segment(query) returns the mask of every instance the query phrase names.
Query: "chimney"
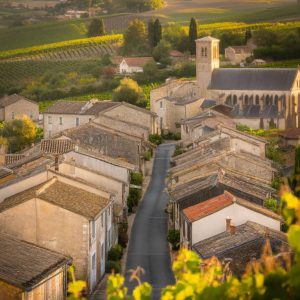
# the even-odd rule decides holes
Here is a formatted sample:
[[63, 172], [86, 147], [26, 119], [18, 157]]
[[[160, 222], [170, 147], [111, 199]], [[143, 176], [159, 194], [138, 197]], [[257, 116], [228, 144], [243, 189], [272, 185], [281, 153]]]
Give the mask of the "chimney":
[[230, 234], [233, 235], [236, 233], [236, 227], [231, 221], [230, 228]]
[[232, 220], [228, 215], [226, 218], [226, 232], [230, 232], [230, 228], [231, 220]]

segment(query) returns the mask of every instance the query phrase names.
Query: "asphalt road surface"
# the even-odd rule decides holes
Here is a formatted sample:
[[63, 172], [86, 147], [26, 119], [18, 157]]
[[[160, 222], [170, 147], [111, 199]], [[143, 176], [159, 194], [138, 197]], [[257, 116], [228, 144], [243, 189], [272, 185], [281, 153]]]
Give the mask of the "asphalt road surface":
[[126, 267], [126, 285], [131, 293], [133, 288], [138, 283], [134, 282], [129, 282], [130, 275], [128, 270], [135, 269], [139, 266], [145, 270], [145, 274], [141, 276], [141, 280], [149, 282], [153, 288], [153, 299], [160, 299], [161, 288], [169, 284], [174, 283], [174, 277], [171, 269], [170, 258], [168, 247], [167, 236], [167, 215], [164, 210], [168, 201], [167, 195], [164, 191], [165, 187], [165, 178], [169, 167], [170, 157], [174, 149], [174, 145], [164, 144], [157, 147], [154, 163], [151, 181], [137, 212], [132, 229], [129, 244]]

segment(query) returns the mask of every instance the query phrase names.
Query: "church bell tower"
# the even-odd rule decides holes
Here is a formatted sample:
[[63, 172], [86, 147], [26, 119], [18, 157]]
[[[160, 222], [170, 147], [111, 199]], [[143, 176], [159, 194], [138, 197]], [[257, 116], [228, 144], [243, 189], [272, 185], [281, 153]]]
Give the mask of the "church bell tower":
[[203, 98], [207, 96], [207, 89], [210, 84], [212, 76], [213, 69], [219, 68], [220, 63], [219, 62], [219, 46], [220, 40], [208, 36], [208, 37], [201, 38], [196, 40], [196, 67], [197, 83], [200, 90], [200, 94]]

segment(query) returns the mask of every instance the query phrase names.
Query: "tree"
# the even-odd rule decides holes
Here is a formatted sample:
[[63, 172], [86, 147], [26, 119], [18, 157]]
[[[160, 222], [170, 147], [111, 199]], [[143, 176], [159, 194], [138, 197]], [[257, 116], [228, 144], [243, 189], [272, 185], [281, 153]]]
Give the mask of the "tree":
[[165, 1], [163, 0], [148, 0], [148, 4], [150, 9], [155, 9], [153, 10], [158, 9], [164, 7]]
[[154, 21], [152, 18], [150, 21], [149, 19], [148, 26], [148, 39], [149, 45], [151, 49], [154, 47], [155, 47], [154, 42], [155, 37], [154, 36]]
[[156, 19], [154, 23], [154, 28], [153, 45], [154, 47], [158, 45], [157, 44], [161, 41], [162, 37], [162, 27], [160, 23], [159, 19]]
[[114, 90], [113, 95], [113, 101], [120, 102], [124, 101], [141, 107], [146, 107], [147, 103], [144, 96], [143, 91], [139, 86], [136, 81], [135, 81], [130, 78], [126, 77], [120, 81], [120, 85]]
[[4, 127], [1, 129], [0, 134], [3, 137], [7, 139], [8, 147], [8, 152], [13, 153], [19, 151], [34, 142], [37, 136], [37, 129], [35, 125], [29, 117], [25, 116], [24, 117], [13, 120], [9, 122], [5, 122]]
[[298, 146], [295, 151], [295, 166], [294, 171], [295, 175], [300, 175], [300, 146]]
[[196, 22], [195, 18], [191, 18], [190, 22], [189, 31], [189, 50], [192, 55], [195, 55], [196, 53], [196, 44], [195, 40], [196, 40], [198, 36], [197, 29], [197, 20]]
[[160, 63], [164, 66], [169, 65], [171, 61], [170, 56], [171, 46], [167, 41], [163, 40], [161, 40], [158, 44], [153, 50], [152, 54], [155, 60]]
[[147, 39], [146, 28], [145, 24], [141, 20], [135, 19], [129, 25], [124, 35], [124, 42], [123, 49], [122, 49], [124, 54], [143, 54], [147, 52]]
[[248, 40], [250, 40], [252, 37], [252, 33], [251, 29], [247, 29], [245, 32], [245, 41], [247, 44]]
[[89, 25], [88, 30], [88, 37], [90, 37], [101, 36], [105, 34], [104, 23], [102, 18], [94, 18]]

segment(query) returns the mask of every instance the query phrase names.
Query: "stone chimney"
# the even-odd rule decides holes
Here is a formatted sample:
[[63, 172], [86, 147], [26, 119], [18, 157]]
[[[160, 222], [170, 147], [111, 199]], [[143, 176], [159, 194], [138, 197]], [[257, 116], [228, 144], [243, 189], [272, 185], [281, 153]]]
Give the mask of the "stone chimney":
[[226, 218], [226, 232], [230, 232], [230, 227], [232, 219], [228, 216]]
[[231, 221], [230, 228], [230, 234], [233, 235], [236, 233], [236, 227]]

